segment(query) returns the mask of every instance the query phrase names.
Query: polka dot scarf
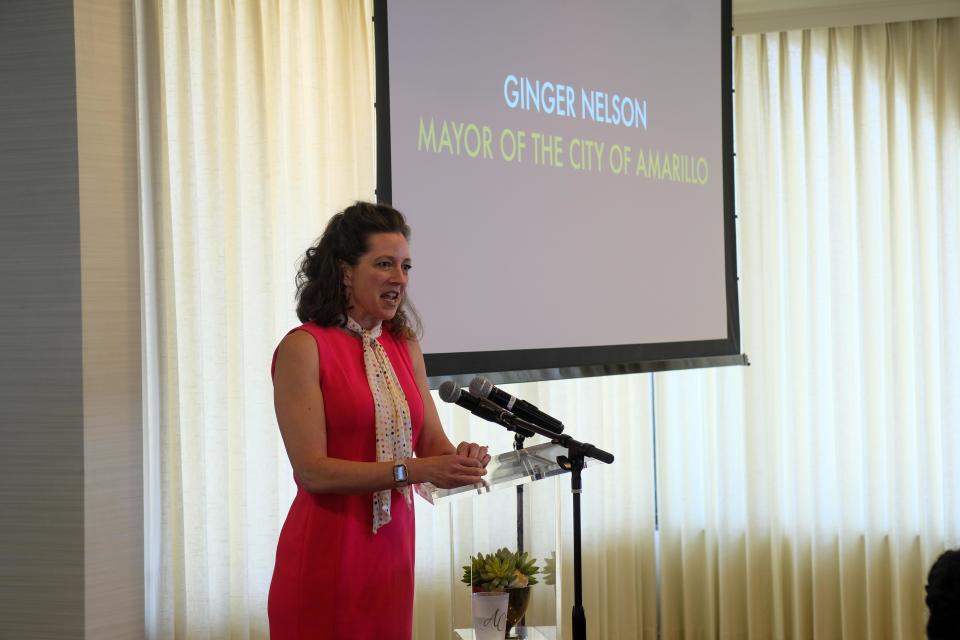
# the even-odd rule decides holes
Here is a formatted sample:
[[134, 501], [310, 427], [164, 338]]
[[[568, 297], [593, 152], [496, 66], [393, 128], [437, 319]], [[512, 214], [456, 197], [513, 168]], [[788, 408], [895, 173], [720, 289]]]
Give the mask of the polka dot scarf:
[[[345, 327], [360, 337], [363, 347], [365, 371], [374, 402], [376, 433], [376, 453], [378, 462], [406, 460], [412, 457], [412, 427], [409, 406], [392, 365], [382, 345], [377, 339], [381, 334], [383, 325], [379, 324], [369, 330], [364, 329], [349, 316]], [[373, 533], [391, 521], [391, 490], [387, 489], [373, 494]], [[411, 500], [410, 486], [398, 488], [410, 508]]]

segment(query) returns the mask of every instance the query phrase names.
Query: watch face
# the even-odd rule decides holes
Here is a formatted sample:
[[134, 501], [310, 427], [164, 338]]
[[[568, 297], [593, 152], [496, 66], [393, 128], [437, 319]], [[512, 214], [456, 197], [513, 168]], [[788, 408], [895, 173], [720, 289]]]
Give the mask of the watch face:
[[404, 464], [399, 464], [394, 467], [394, 476], [395, 482], [401, 483], [407, 481], [407, 470]]

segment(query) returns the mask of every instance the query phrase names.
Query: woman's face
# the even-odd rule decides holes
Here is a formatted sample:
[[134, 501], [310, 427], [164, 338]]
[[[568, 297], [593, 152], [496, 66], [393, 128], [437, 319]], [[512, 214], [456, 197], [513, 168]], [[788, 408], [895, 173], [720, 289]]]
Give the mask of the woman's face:
[[401, 305], [408, 280], [408, 272], [411, 267], [408, 242], [401, 233], [373, 233], [368, 239], [368, 251], [359, 258], [356, 266], [344, 265], [343, 270], [344, 283], [348, 292], [348, 315], [366, 329], [370, 329], [378, 323], [392, 319]]

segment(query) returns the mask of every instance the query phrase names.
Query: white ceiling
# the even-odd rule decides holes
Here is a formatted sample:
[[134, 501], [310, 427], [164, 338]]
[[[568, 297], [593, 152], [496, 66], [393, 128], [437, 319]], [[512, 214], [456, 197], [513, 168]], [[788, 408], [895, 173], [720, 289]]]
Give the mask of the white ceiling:
[[845, 26], [960, 16], [960, 0], [732, 0], [733, 24], [736, 33], [748, 33], [837, 26]]

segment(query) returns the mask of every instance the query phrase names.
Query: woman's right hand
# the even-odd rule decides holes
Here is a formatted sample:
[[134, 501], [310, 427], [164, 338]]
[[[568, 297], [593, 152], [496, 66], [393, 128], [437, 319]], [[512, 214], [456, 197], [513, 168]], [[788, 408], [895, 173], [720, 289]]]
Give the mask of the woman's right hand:
[[411, 483], [417, 483], [428, 482], [440, 488], [449, 489], [461, 486], [475, 484], [481, 482], [486, 470], [480, 460], [463, 455], [453, 454], [410, 459], [407, 463]]

